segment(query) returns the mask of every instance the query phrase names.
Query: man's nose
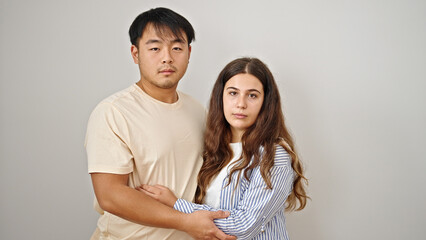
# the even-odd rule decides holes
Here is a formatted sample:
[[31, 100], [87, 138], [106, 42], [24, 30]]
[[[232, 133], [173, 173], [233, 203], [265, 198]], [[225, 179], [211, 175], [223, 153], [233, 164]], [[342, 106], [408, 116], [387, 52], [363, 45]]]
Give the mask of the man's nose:
[[162, 63], [167, 63], [169, 64], [173, 62], [173, 59], [170, 53], [170, 50], [165, 49], [164, 52]]

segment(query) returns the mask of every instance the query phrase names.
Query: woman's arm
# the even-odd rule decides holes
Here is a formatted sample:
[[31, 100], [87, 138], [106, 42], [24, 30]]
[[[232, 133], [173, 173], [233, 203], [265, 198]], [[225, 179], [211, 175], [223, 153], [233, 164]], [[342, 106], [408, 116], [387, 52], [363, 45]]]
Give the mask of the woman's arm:
[[[249, 182], [240, 180], [240, 184], [248, 184], [245, 191], [236, 208], [230, 210], [230, 216], [225, 219], [216, 219], [215, 224], [225, 233], [236, 236], [243, 239], [254, 237], [261, 232], [263, 226], [271, 220], [275, 216], [278, 211], [282, 211], [285, 207], [285, 202], [292, 189], [293, 181], [293, 171], [291, 167], [291, 161], [289, 156], [282, 147], [277, 147], [275, 158], [275, 165], [271, 170], [271, 177], [272, 189], [267, 189], [267, 186], [262, 177], [260, 171], [260, 167], [253, 169]], [[204, 210], [215, 211], [219, 210], [204, 204], [197, 204], [181, 199], [176, 200], [176, 196], [171, 202], [175, 202], [173, 207], [177, 210], [186, 213], [191, 213], [198, 210]], [[169, 194], [156, 194], [155, 198], [163, 202], [159, 196], [166, 196]], [[228, 193], [232, 194], [233, 185], [236, 182], [231, 182]], [[222, 198], [227, 195], [222, 192]], [[167, 205], [171, 206], [170, 201]]]
[[[261, 232], [263, 226], [271, 220], [278, 211], [282, 211], [285, 207], [284, 203], [292, 189], [293, 177], [293, 171], [290, 167], [286, 166], [284, 167], [273, 167], [271, 170], [271, 180], [273, 189], [268, 189], [266, 184], [261, 176], [258, 168], [254, 169], [250, 178], [249, 185], [237, 207], [233, 209], [229, 209], [230, 213], [229, 217], [225, 219], [218, 219], [213, 222], [225, 233], [236, 236], [237, 238], [248, 239], [253, 238]], [[182, 199], [178, 199], [173, 207], [181, 212], [190, 213], [199, 210], [217, 211], [219, 209], [214, 209], [206, 205], [195, 204]]]
[[156, 184], [152, 186], [150, 185], [143, 184], [135, 189], [143, 192], [149, 196], [162, 203], [181, 212], [188, 213], [193, 213], [194, 211], [201, 210], [216, 211], [207, 205], [202, 205], [189, 202], [183, 199], [178, 199], [170, 189], [164, 186]]

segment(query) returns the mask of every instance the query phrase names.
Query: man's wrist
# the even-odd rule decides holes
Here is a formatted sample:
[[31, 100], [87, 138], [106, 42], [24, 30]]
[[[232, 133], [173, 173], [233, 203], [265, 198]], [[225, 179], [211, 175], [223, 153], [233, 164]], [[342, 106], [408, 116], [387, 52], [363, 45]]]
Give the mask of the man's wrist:
[[188, 232], [190, 220], [190, 215], [185, 213], [179, 212], [177, 221], [175, 222], [176, 226], [172, 228], [179, 230], [179, 231]]

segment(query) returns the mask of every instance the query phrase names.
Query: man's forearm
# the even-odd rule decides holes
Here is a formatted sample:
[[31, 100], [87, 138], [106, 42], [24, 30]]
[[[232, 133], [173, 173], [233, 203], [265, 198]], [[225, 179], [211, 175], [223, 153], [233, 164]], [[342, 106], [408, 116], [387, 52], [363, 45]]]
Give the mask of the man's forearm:
[[218, 229], [213, 222], [213, 219], [220, 218], [227, 218], [229, 214], [222, 211], [216, 212], [200, 211], [190, 214], [182, 213], [158, 202], [144, 193], [127, 186], [128, 179], [128, 175], [124, 175], [103, 173], [92, 173], [91, 176], [96, 197], [102, 209], [127, 220], [143, 225], [155, 227], [176, 229], [187, 233], [195, 239], [237, 239], [234, 237], [228, 236]]
[[97, 199], [102, 209], [108, 212], [130, 221], [147, 226], [178, 229], [184, 231], [185, 227], [186, 218], [185, 214], [168, 207], [160, 203], [143, 193], [127, 186], [127, 177], [123, 175], [108, 174], [104, 174], [92, 174], [92, 181]]
[[153, 227], [170, 228], [178, 229], [183, 228], [177, 224], [182, 222], [184, 214], [162, 204], [143, 193], [128, 187], [123, 186], [117, 189], [114, 189], [113, 193], [109, 198], [110, 203], [108, 209], [103, 209], [106, 211], [130, 221], [140, 224]]

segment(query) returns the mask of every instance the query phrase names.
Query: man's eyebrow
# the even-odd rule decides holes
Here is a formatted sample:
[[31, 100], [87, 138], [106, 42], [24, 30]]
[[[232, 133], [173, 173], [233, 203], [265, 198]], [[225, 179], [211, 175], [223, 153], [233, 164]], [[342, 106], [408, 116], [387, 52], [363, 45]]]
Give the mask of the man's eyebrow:
[[180, 38], [177, 38], [172, 41], [170, 42], [175, 43], [186, 43], [186, 41], [185, 40]]
[[160, 43], [161, 41], [162, 40], [154, 39], [150, 39], [146, 41], [145, 44]]
[[[146, 41], [145, 44], [149, 45], [147, 44], [159, 43], [163, 42], [162, 40], [158, 39], [150, 39]], [[178, 38], [175, 39], [170, 42], [173, 43], [185, 43], [186, 41], [182, 39]]]

